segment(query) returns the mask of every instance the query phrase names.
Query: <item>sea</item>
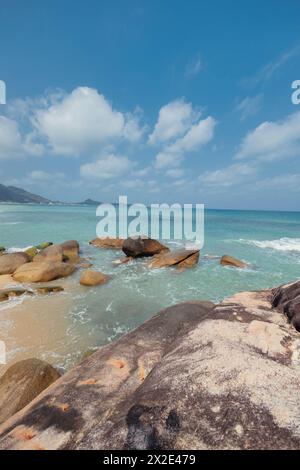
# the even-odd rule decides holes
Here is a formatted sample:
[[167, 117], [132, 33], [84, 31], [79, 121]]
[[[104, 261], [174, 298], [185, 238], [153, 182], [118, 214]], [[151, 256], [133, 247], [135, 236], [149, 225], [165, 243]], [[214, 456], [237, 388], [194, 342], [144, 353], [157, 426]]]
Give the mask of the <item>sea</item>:
[[[209, 300], [217, 302], [240, 291], [258, 290], [277, 286], [300, 278], [300, 212], [217, 210], [205, 210], [204, 244], [198, 266], [183, 272], [171, 268], [150, 270], [143, 258], [117, 267], [112, 262], [122, 257], [122, 252], [97, 248], [89, 244], [90, 240], [96, 237], [96, 227], [99, 220], [96, 215], [96, 207], [80, 205], [26, 205], [0, 204], [0, 244], [12, 252], [48, 241], [58, 243], [71, 239], [79, 240], [81, 248], [81, 256], [93, 262], [93, 268], [111, 276], [110, 283], [90, 288], [79, 286], [80, 271], [65, 280], [59, 280], [55, 283], [64, 287], [64, 292], [43, 297], [27, 296], [0, 303], [0, 338], [6, 345], [8, 363], [32, 356], [46, 360], [64, 372], [78, 362], [87, 351], [92, 351], [108, 343], [136, 327], [164, 308], [180, 302], [192, 300]], [[220, 256], [228, 254], [246, 262], [248, 267], [244, 270], [220, 266]], [[183, 247], [184, 241], [170, 240], [165, 243], [172, 249]]]

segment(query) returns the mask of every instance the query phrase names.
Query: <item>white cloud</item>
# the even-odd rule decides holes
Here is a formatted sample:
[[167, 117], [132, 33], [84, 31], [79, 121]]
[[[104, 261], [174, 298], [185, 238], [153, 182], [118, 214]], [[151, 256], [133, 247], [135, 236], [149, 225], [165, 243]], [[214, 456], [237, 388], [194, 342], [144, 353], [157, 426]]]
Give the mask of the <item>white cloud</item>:
[[167, 146], [160, 152], [156, 156], [154, 164], [156, 169], [171, 168], [175, 168], [179, 166], [183, 160], [186, 153], [198, 151], [202, 147], [210, 141], [212, 140], [214, 133], [216, 122], [212, 117], [208, 117], [208, 118], [201, 120], [196, 124], [191, 125], [189, 129], [184, 136], [178, 139], [173, 143]]
[[182, 135], [188, 130], [192, 123], [200, 114], [193, 110], [192, 104], [185, 102], [183, 98], [171, 102], [164, 106], [160, 109], [158, 119], [153, 132], [149, 137], [148, 142], [151, 144], [156, 144], [163, 143]]
[[156, 158], [154, 163], [154, 167], [158, 170], [160, 170], [166, 168], [174, 168], [178, 167], [183, 159], [183, 156], [180, 154], [164, 152], [160, 152], [160, 153], [156, 155]]
[[188, 77], [192, 78], [198, 75], [199, 73], [203, 68], [201, 57], [198, 55], [195, 59], [189, 62], [186, 67], [185, 72], [186, 77]]
[[8, 159], [16, 159], [21, 158], [27, 155], [36, 156], [40, 156], [43, 152], [43, 148], [37, 143], [33, 142], [33, 134], [31, 133], [23, 136], [20, 131], [18, 123], [14, 120], [11, 119], [4, 116], [0, 116], [0, 160]]
[[262, 179], [258, 181], [253, 185], [252, 185], [251, 189], [256, 190], [265, 190], [263, 191], [270, 190], [285, 190], [288, 188], [289, 193], [291, 191], [300, 192], [300, 174], [285, 174], [283, 175], [275, 176]]
[[183, 169], [177, 168], [173, 168], [175, 169], [170, 169], [166, 171], [166, 175], [172, 178], [181, 178], [184, 174], [185, 173]]
[[114, 110], [111, 105], [103, 95], [99, 94], [97, 90], [86, 87], [78, 87], [69, 94], [56, 97], [48, 107], [35, 110], [32, 122], [39, 133], [45, 137], [50, 148], [55, 154], [75, 156], [84, 155], [88, 153], [97, 154], [104, 145], [115, 143], [123, 138], [132, 141], [136, 141], [141, 137], [142, 131], [140, 130], [137, 116], [130, 114], [126, 116], [119, 111]]
[[246, 182], [253, 176], [256, 175], [257, 170], [255, 166], [250, 165], [246, 163], [240, 163], [231, 165], [225, 168], [213, 171], [208, 171], [201, 175], [198, 178], [201, 183], [206, 186], [219, 187], [228, 187]]
[[85, 164], [80, 167], [80, 174], [83, 178], [100, 180], [101, 179], [108, 179], [117, 177], [129, 170], [133, 163], [126, 157], [121, 156], [117, 156], [113, 154], [110, 154], [94, 162]]
[[24, 154], [22, 138], [18, 126], [18, 124], [14, 121], [3, 116], [0, 116], [0, 159], [11, 159], [20, 158]]
[[274, 122], [265, 122], [261, 124], [253, 131], [248, 133], [242, 142], [239, 150], [236, 156], [237, 159], [254, 158], [270, 161], [291, 156], [300, 155], [300, 112], [295, 113], [290, 115], [282, 121]]
[[241, 116], [241, 121], [243, 121], [250, 117], [251, 117], [257, 114], [261, 108], [263, 97], [262, 93], [252, 97], [247, 97], [240, 101], [236, 107], [236, 111], [240, 112]]

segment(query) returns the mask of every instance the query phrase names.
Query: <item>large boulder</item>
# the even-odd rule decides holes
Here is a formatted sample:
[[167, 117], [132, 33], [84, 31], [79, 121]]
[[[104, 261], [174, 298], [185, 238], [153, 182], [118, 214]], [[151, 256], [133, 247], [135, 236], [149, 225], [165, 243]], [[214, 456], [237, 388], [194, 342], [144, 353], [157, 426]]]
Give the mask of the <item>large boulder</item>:
[[34, 282], [48, 282], [57, 279], [69, 276], [71, 274], [76, 270], [75, 266], [69, 263], [57, 262], [39, 261], [41, 262], [32, 262], [22, 266], [18, 269], [17, 269], [13, 275], [13, 279], [19, 282], [25, 282], [29, 283]]
[[63, 257], [71, 261], [75, 261], [78, 260], [79, 254], [79, 248], [80, 250], [79, 243], [75, 240], [70, 240], [65, 242], [60, 245], [62, 247], [63, 253]]
[[97, 247], [107, 249], [114, 249], [121, 250], [123, 245], [124, 240], [119, 238], [115, 239], [116, 238], [111, 238], [107, 237], [105, 238], [97, 238], [90, 241], [89, 244], [90, 244]]
[[150, 238], [144, 237], [130, 237], [124, 241], [122, 249], [126, 256], [135, 258], [140, 257], [146, 257], [156, 255], [165, 252], [169, 251], [169, 249], [158, 241]]
[[33, 258], [33, 262], [37, 263], [38, 262], [54, 262], [52, 263], [58, 262], [62, 262], [63, 260], [63, 249], [61, 245], [51, 245], [49, 246], [43, 250]]
[[[132, 332], [101, 348], [64, 376], [30, 405], [0, 427], [0, 449], [55, 449], [152, 450], [279, 449], [300, 449], [300, 434], [299, 397], [300, 375], [299, 334], [289, 325], [281, 311], [272, 309], [271, 290], [259, 293], [253, 292], [239, 294], [215, 306], [208, 302], [188, 302], [165, 309]], [[23, 439], [30, 431], [32, 439]]]
[[173, 266], [176, 266], [176, 268], [184, 268], [191, 267], [195, 266], [198, 262], [200, 253], [199, 250], [195, 250], [179, 249], [181, 250], [176, 250], [161, 254], [154, 257], [151, 261], [148, 266], [151, 268], [161, 268]]
[[300, 332], [300, 281], [296, 281], [287, 285], [285, 285], [273, 290], [272, 295], [272, 306], [281, 310], [286, 315], [293, 326]]
[[247, 267], [246, 263], [228, 255], [223, 255], [219, 263], [223, 266], [229, 266], [239, 268], [243, 268]]
[[80, 280], [80, 284], [84, 286], [94, 286], [103, 284], [107, 282], [110, 278], [106, 275], [98, 271], [97, 271], [89, 269], [85, 271], [81, 274]]
[[27, 254], [23, 252], [19, 252], [17, 253], [13, 253], [5, 254], [0, 257], [0, 275], [11, 274], [13, 274], [18, 268], [24, 264], [29, 262], [29, 258]]
[[20, 361], [11, 366], [0, 379], [0, 424], [23, 408], [29, 403], [47, 387], [60, 377], [60, 375], [49, 363], [33, 358]]

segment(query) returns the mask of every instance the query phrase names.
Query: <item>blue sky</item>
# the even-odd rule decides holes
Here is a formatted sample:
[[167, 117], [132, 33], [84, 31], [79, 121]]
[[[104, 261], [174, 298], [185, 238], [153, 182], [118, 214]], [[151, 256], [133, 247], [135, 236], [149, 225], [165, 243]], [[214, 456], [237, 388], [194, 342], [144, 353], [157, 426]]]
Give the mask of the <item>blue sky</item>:
[[300, 78], [300, 4], [296, 0], [280, 1], [188, 0], [100, 0], [72, 1], [0, 0], [0, 79], [7, 83], [7, 105], [0, 105], [0, 183], [16, 185], [56, 200], [79, 201], [89, 197], [103, 201], [115, 201], [120, 194], [126, 194], [132, 202], [179, 202], [202, 203], [212, 208], [299, 210], [300, 172], [300, 107], [291, 103], [292, 82]]

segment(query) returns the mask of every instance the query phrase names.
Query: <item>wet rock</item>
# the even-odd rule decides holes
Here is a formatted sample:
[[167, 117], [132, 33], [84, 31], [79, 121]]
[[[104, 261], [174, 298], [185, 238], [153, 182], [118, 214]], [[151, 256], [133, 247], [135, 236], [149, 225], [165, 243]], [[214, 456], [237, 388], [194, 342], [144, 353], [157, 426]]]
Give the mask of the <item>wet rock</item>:
[[79, 257], [73, 261], [77, 268], [83, 268], [87, 269], [91, 267], [94, 264], [89, 261], [90, 260], [83, 258]]
[[36, 282], [48, 282], [57, 279], [69, 276], [71, 274], [76, 270], [75, 266], [69, 263], [57, 262], [44, 262], [32, 262], [22, 266], [16, 270], [13, 276], [13, 279], [19, 282], [29, 282], [27, 283]]
[[50, 246], [41, 251], [40, 252], [39, 254], [34, 257], [33, 261], [34, 263], [47, 262], [52, 262], [54, 263], [63, 261], [63, 249], [61, 245], [50, 245]]
[[20, 361], [11, 366], [0, 379], [0, 424], [23, 408], [51, 384], [61, 376], [49, 363], [33, 358]]
[[12, 288], [14, 287], [6, 289], [1, 289], [0, 292], [0, 301], [5, 301], [15, 297], [18, 297], [23, 295], [26, 294], [32, 295], [33, 294], [32, 290], [25, 289], [21, 288]]
[[107, 237], [108, 238], [97, 238], [93, 240], [92, 240], [88, 243], [90, 244], [97, 247], [107, 249], [114, 249], [121, 250], [123, 245], [124, 240], [122, 239], [115, 239]]
[[63, 253], [63, 257], [68, 260], [72, 262], [74, 260], [75, 262], [78, 258], [79, 252], [80, 246], [79, 248], [79, 243], [75, 240], [70, 240], [65, 242], [60, 245], [62, 247]]
[[45, 295], [46, 294], [55, 293], [64, 291], [64, 288], [61, 286], [54, 286], [50, 285], [52, 286], [40, 286], [35, 289], [35, 291], [39, 294]]
[[132, 257], [123, 257], [123, 258], [116, 260], [115, 260], [111, 263], [115, 266], [117, 266], [129, 263], [130, 262], [135, 258]]
[[0, 255], [4, 253], [5, 251], [5, 247], [4, 246], [0, 246]]
[[156, 255], [165, 252], [169, 251], [169, 249], [158, 241], [150, 238], [144, 237], [134, 237], [126, 239], [124, 242], [122, 249], [126, 256], [135, 258], [140, 257], [146, 257]]
[[246, 263], [228, 255], [223, 255], [219, 263], [223, 266], [229, 266], [239, 268], [243, 268], [247, 267]]
[[85, 271], [81, 274], [80, 280], [80, 284], [84, 286], [93, 286], [100, 285], [106, 283], [107, 283], [110, 278], [110, 277], [98, 271], [94, 271], [94, 270], [89, 269]]
[[21, 266], [29, 262], [29, 258], [27, 254], [23, 252], [18, 252], [20, 253], [11, 253], [2, 255], [0, 259], [0, 275], [8, 274], [12, 274]]
[[193, 250], [179, 249], [181, 250], [176, 250], [165, 253], [159, 255], [154, 257], [151, 261], [148, 266], [150, 268], [162, 268], [166, 267], [175, 266], [180, 269], [182, 269], [195, 266], [198, 262], [200, 253], [199, 250]]

